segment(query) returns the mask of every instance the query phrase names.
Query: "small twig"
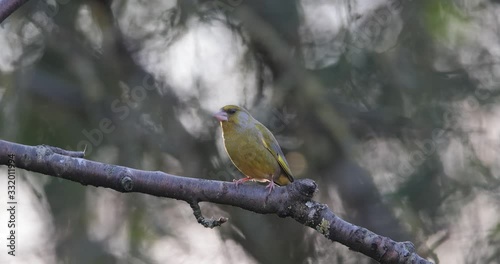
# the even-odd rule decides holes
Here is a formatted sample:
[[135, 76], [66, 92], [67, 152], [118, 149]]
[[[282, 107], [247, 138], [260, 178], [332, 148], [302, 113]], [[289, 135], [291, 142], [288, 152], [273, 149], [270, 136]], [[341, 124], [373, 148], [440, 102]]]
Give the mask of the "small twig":
[[220, 226], [224, 223], [227, 222], [228, 219], [224, 217], [221, 217], [217, 220], [210, 218], [212, 219], [207, 219], [202, 215], [200, 206], [199, 206], [198, 202], [194, 201], [191, 201], [187, 203], [189, 203], [193, 211], [193, 213], [198, 222], [202, 225], [207, 228], [213, 228], [219, 226]]
[[66, 156], [78, 158], [84, 158], [85, 154], [85, 150], [83, 151], [70, 151], [62, 149], [57, 147], [46, 145], [41, 145], [40, 147], [46, 148], [54, 153]]

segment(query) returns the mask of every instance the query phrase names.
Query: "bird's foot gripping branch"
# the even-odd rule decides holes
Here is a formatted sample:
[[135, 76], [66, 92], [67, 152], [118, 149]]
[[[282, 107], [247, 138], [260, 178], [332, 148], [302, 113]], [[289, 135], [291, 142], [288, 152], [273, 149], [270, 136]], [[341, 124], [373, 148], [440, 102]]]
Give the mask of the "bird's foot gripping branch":
[[281, 217], [291, 217], [300, 223], [316, 230], [330, 240], [344, 244], [351, 249], [362, 253], [382, 263], [401, 263], [416, 264], [432, 263], [417, 254], [412, 242], [397, 242], [390, 239], [376, 234], [364, 228], [349, 223], [338, 217], [325, 205], [311, 199], [317, 188], [316, 183], [308, 179], [299, 179], [283, 187], [277, 187], [269, 194], [267, 190], [259, 185], [241, 185], [237, 187], [234, 183], [177, 176], [157, 171], [146, 171], [92, 161], [83, 159], [84, 152], [68, 151], [49, 146], [28, 146], [0, 140], [0, 165], [9, 165], [13, 156], [17, 168], [23, 169], [98, 187], [105, 187], [121, 192], [136, 192], [186, 201], [190, 204], [198, 222], [206, 227], [212, 227], [219, 226], [229, 219], [223, 218], [215, 220], [203, 218], [198, 202], [209, 202], [234, 206], [262, 214], [275, 214]]

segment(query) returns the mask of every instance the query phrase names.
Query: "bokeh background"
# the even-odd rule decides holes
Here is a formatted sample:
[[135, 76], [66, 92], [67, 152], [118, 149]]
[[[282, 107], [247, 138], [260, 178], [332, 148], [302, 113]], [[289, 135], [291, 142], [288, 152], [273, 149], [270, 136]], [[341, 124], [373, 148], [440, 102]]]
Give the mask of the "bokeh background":
[[[325, 203], [342, 218], [399, 241], [413, 240], [420, 254], [438, 263], [500, 263], [500, 171], [498, 150], [500, 141], [500, 4], [494, 0], [294, 0], [215, 0], [153, 0], [127, 1], [31, 0], [0, 25], [0, 139], [31, 145], [46, 144], [74, 150], [87, 149], [87, 159], [147, 170], [159, 170], [183, 176], [231, 181], [242, 176], [230, 163], [221, 145], [220, 128], [211, 114], [226, 103], [243, 105], [276, 135], [296, 176], [312, 178], [320, 185], [316, 199]], [[229, 216], [229, 223], [212, 230], [197, 224], [187, 203], [140, 194], [123, 194], [108, 189], [85, 186], [48, 176], [17, 170], [18, 210], [18, 256], [0, 255], [0, 263], [374, 263], [366, 257], [354, 252], [289, 219], [251, 213], [235, 207], [201, 204], [205, 216]], [[6, 167], [0, 169], [0, 204], [7, 204]], [[6, 213], [0, 214], [0, 238], [6, 237]], [[112, 132], [100, 127], [104, 119], [112, 121]]]

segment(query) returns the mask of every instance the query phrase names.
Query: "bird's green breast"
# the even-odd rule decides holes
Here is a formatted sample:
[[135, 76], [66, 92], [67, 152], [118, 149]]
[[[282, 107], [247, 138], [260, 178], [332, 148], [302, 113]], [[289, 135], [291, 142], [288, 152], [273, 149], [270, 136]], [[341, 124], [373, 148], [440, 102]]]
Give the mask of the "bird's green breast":
[[277, 161], [273, 156], [262, 144], [258, 136], [260, 135], [250, 130], [236, 131], [233, 129], [228, 129], [223, 127], [224, 139], [224, 144], [227, 152], [234, 165], [244, 174], [249, 177], [259, 179], [270, 179], [271, 176], [279, 173], [280, 167]]

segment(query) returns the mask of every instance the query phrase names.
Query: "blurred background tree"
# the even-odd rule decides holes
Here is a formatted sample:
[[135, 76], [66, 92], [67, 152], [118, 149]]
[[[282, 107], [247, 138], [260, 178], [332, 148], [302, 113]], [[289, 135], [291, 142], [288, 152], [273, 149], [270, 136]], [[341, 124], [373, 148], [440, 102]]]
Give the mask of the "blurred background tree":
[[[500, 108], [497, 104], [499, 91], [500, 7], [496, 1], [434, 0], [271, 1], [207, 0], [96, 1], [58, 0], [54, 1], [30, 1], [2, 24], [0, 31], [0, 138], [25, 144], [47, 144], [75, 150], [87, 147], [87, 158], [147, 170], [158, 170], [186, 176], [230, 181], [242, 176], [229, 162], [221, 144], [220, 129], [211, 114], [226, 103], [244, 105], [277, 136], [295, 175], [319, 182], [318, 200], [327, 204], [344, 219], [396, 240], [412, 240], [421, 254], [441, 263], [496, 263], [500, 261], [499, 195], [500, 175], [498, 157]], [[137, 194], [123, 194], [101, 188], [87, 187], [49, 177], [20, 171], [19, 252], [15, 263], [237, 263], [372, 263], [370, 259], [331, 242], [291, 220], [256, 214], [228, 206], [202, 205], [207, 215], [226, 215], [230, 221], [219, 229], [209, 230], [198, 225], [186, 203]], [[111, 120], [112, 130], [101, 129], [103, 120]], [[7, 255], [1, 254], [0, 262], [13, 261]]]

